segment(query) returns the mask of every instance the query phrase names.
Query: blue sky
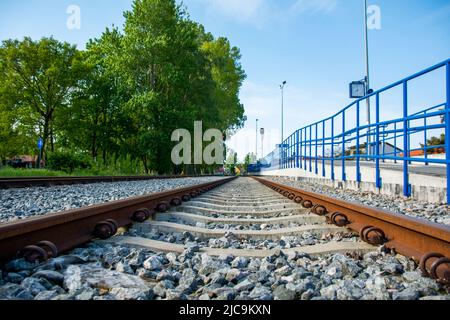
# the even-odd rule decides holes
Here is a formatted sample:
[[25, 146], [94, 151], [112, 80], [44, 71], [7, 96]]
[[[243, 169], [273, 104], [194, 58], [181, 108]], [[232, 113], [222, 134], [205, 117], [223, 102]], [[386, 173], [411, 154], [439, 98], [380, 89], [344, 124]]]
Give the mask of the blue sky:
[[[184, 0], [192, 19], [201, 23], [216, 36], [227, 36], [233, 44], [241, 49], [243, 66], [248, 76], [241, 93], [248, 120], [246, 127], [233, 138], [230, 144], [242, 159], [248, 151], [255, 151], [255, 119], [259, 117], [260, 123], [266, 130], [264, 153], [269, 153], [280, 139], [280, 93], [279, 84], [285, 79], [288, 83], [285, 89], [285, 137], [299, 128], [333, 114], [351, 102], [348, 96], [348, 82], [364, 78], [363, 15], [363, 0]], [[369, 35], [370, 39], [372, 88], [377, 89], [434, 64], [450, 58], [450, 2], [446, 0], [369, 0], [369, 5], [377, 5], [381, 10], [381, 30], [370, 30]], [[20, 0], [1, 0], [0, 5], [0, 39], [50, 36], [76, 44], [82, 49], [89, 38], [98, 37], [108, 25], [122, 26], [124, 20], [121, 12], [131, 8], [131, 0]], [[78, 5], [81, 10], [81, 30], [70, 30], [65, 26], [68, 16], [66, 12], [68, 5]], [[421, 85], [420, 94], [429, 93], [433, 99], [441, 95], [442, 88], [436, 88], [436, 79], [429, 79]], [[400, 111], [401, 106], [394, 97], [391, 104], [384, 102], [386, 115]]]

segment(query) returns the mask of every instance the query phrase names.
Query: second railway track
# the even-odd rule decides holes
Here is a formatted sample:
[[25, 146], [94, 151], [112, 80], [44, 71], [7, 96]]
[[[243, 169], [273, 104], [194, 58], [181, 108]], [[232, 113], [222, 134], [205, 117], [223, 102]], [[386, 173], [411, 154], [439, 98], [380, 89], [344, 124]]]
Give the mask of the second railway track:
[[[211, 298], [260, 298], [254, 291], [259, 288], [263, 297], [311, 299], [322, 296], [307, 289], [299, 293], [292, 285], [320, 271], [308, 271], [308, 267], [320, 265], [327, 277], [328, 285], [334, 285], [333, 276], [348, 269], [359, 270], [354, 277], [364, 269], [364, 257], [375, 252], [389, 260], [389, 253], [393, 258], [397, 252], [412, 258], [420, 263], [423, 274], [440, 282], [442, 291], [449, 283], [449, 234], [449, 228], [349, 203], [277, 184], [263, 179], [239, 178], [231, 181], [227, 179], [146, 197], [135, 198], [130, 204], [126, 200], [56, 215], [42, 218], [10, 224], [0, 225], [0, 252], [4, 262], [18, 254], [41, 265], [48, 259], [91, 240], [96, 240], [90, 245], [112, 248], [130, 248], [148, 253], [138, 267], [130, 267], [129, 262], [117, 261], [110, 266], [122, 270], [127, 264], [126, 273], [149, 280], [159, 298]], [[175, 275], [176, 269], [186, 264], [186, 259], [194, 259], [201, 255], [201, 268], [194, 267], [192, 273]], [[263, 269], [279, 275], [271, 285], [272, 292], [264, 290], [264, 281], [256, 281]], [[393, 273], [411, 272], [414, 264], [405, 260], [405, 266], [391, 262], [395, 266]], [[295, 265], [306, 272], [306, 276], [296, 279], [293, 272]], [[197, 285], [183, 286], [184, 276], [197, 279]], [[384, 293], [380, 296], [373, 295], [368, 298], [402, 297]], [[377, 287], [376, 283], [368, 284], [370, 277], [362, 287]], [[341, 260], [349, 261], [347, 267]], [[205, 270], [209, 263], [212, 270]], [[330, 296], [339, 298], [336, 292]], [[335, 269], [329, 268], [330, 261]], [[205, 290], [212, 286], [214, 291]], [[233, 293], [224, 296], [224, 292]]]

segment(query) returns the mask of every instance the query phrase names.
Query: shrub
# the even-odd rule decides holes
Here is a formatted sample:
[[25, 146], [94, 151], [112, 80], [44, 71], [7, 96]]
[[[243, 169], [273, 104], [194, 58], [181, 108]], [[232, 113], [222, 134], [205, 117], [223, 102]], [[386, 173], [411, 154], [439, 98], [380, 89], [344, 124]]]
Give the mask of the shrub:
[[91, 160], [89, 156], [67, 152], [54, 152], [49, 154], [47, 160], [47, 167], [53, 170], [57, 170], [62, 171], [69, 173], [73, 173], [75, 169], [92, 169], [92, 164]]

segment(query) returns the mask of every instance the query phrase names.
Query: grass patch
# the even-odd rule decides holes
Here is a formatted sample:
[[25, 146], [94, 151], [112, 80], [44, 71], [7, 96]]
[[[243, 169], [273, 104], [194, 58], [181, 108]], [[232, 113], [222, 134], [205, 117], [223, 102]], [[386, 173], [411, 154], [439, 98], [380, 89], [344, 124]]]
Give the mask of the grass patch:
[[61, 171], [54, 171], [46, 169], [18, 169], [7, 167], [2, 167], [4, 168], [0, 168], [0, 177], [35, 177], [62, 176], [70, 176], [66, 173]]
[[57, 171], [46, 169], [17, 169], [9, 167], [0, 167], [0, 177], [44, 177], [67, 176], [117, 176], [138, 175], [136, 174], [127, 174], [121, 173], [111, 169], [99, 169], [95, 168], [91, 169], [77, 169], [71, 174], [61, 171]]

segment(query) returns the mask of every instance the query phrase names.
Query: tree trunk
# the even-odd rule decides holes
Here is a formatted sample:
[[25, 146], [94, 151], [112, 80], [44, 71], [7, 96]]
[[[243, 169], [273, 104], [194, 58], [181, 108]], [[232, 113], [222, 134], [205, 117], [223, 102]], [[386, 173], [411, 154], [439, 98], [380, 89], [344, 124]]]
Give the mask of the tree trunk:
[[148, 176], [149, 173], [149, 170], [147, 162], [147, 158], [144, 156], [142, 159], [143, 164], [144, 166], [145, 172]]
[[95, 131], [92, 138], [91, 152], [92, 156], [93, 159], [94, 157], [94, 160], [97, 156], [97, 136]]
[[102, 150], [103, 165], [105, 168], [107, 164], [106, 161], [106, 150]]
[[[43, 139], [42, 152], [42, 157], [41, 162], [42, 160], [45, 165], [46, 161], [47, 151], [46, 153], [47, 142], [49, 138], [50, 132], [50, 117], [48, 116], [47, 115], [44, 119], [43, 134], [42, 141]], [[40, 165], [38, 162], [38, 167], [40, 167]]]
[[51, 151], [54, 152], [54, 140], [53, 129], [53, 125], [51, 125], [50, 133], [50, 137]]

